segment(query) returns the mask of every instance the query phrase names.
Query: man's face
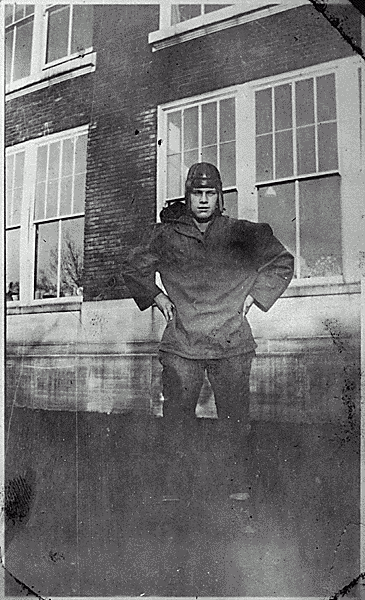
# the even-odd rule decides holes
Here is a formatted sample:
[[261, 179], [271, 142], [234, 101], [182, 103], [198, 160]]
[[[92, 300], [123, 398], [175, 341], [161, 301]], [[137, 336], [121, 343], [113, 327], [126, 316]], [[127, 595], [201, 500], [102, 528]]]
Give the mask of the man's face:
[[191, 210], [195, 219], [200, 222], [209, 221], [212, 217], [215, 211], [217, 204], [218, 198], [218, 194], [215, 188], [194, 188], [191, 192], [190, 198]]

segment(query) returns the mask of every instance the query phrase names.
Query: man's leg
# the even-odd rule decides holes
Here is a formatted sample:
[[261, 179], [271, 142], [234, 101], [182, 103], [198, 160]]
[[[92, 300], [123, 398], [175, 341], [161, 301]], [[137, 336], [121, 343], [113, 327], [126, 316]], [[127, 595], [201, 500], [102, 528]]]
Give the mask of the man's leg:
[[255, 353], [251, 353], [209, 362], [208, 369], [208, 376], [214, 392], [218, 416], [216, 424], [216, 434], [218, 444], [217, 461], [220, 453], [222, 460], [221, 468], [224, 470], [225, 486], [228, 494], [249, 493], [251, 476], [250, 469], [250, 462], [248, 439], [250, 429], [249, 406], [250, 389], [249, 384], [252, 360]]
[[204, 380], [204, 362], [197, 360], [186, 359], [176, 355], [165, 352], [160, 352], [160, 361], [163, 367], [162, 380], [164, 401], [163, 408], [163, 416], [161, 420], [163, 453], [165, 458], [165, 470], [166, 476], [165, 495], [171, 497], [188, 496], [191, 483], [191, 476], [194, 463], [194, 451], [197, 441], [197, 419], [195, 415], [196, 406]]

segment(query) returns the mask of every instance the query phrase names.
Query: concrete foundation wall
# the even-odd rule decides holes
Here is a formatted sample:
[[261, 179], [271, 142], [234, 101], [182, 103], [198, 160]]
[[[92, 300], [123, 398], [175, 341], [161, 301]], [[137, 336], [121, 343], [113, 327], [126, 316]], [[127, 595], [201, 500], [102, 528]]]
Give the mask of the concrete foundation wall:
[[[161, 413], [161, 397], [160, 367], [157, 356], [158, 343], [164, 327], [163, 318], [155, 308], [140, 312], [131, 299], [82, 304], [79, 311], [8, 316], [7, 377], [7, 404], [57, 410], [76, 410], [106, 412], [143, 411]], [[318, 422], [341, 421], [351, 428], [357, 418], [359, 399], [360, 361], [360, 294], [341, 294], [337, 295], [297, 298], [281, 298], [267, 314], [253, 307], [249, 317], [258, 346], [251, 379], [252, 404], [251, 409], [252, 417], [257, 419], [302, 422]], [[210, 388], [207, 381], [202, 391], [198, 415], [212, 417], [216, 414]]]

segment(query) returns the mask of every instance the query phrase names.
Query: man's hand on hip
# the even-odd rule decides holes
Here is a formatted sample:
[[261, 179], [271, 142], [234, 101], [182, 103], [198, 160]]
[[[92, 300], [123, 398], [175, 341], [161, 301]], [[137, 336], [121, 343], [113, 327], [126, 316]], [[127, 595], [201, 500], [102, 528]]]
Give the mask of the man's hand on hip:
[[248, 312], [254, 301], [254, 298], [250, 295], [248, 295], [245, 300], [244, 302], [243, 309], [243, 316], [246, 316]]
[[172, 320], [175, 307], [174, 305], [168, 296], [167, 296], [162, 292], [161, 291], [154, 299], [154, 301], [156, 305], [163, 314], [167, 322], [171, 321]]

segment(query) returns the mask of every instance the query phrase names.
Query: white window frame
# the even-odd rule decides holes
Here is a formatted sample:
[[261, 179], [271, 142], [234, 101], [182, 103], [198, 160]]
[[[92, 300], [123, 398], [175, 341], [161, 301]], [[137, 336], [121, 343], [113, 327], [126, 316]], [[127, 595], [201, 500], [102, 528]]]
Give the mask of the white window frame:
[[220, 1], [210, 0], [203, 2], [199, 0], [189, 0], [180, 4], [223, 4], [234, 5], [201, 15], [174, 25], [170, 25], [170, 13], [172, 4], [179, 4], [174, 0], [160, 0], [160, 19], [159, 30], [150, 33], [148, 39], [154, 51], [215, 32], [235, 26], [300, 6], [310, 4], [310, 0], [224, 0]]
[[[36, 246], [36, 228], [37, 222], [34, 221], [37, 157], [37, 148], [46, 142], [51, 143], [88, 132], [90, 126], [87, 125], [67, 130], [18, 144], [7, 149], [6, 156], [25, 150], [23, 197], [20, 222], [20, 273], [19, 277], [20, 289], [19, 301], [7, 301], [7, 307], [22, 305], [28, 306], [72, 303], [79, 304], [82, 300], [82, 296], [75, 296], [44, 299], [34, 299], [35, 256]], [[72, 215], [72, 218], [85, 215], [85, 210], [83, 213]]]
[[[255, 136], [255, 93], [258, 89], [302, 79], [329, 74], [335, 72], [336, 76], [338, 156], [338, 170], [330, 172], [339, 172], [341, 179], [342, 262], [343, 275], [330, 277], [313, 277], [294, 280], [290, 286], [305, 287], [353, 283], [358, 282], [360, 277], [357, 258], [361, 240], [362, 195], [360, 192], [362, 183], [361, 176], [362, 170], [360, 150], [361, 133], [359, 75], [359, 69], [363, 68], [360, 57], [351, 57], [330, 62], [247, 83], [222, 90], [173, 102], [158, 107], [158, 138], [160, 142], [157, 146], [157, 218], [165, 202], [164, 193], [166, 186], [166, 136], [167, 112], [173, 108], [181, 108], [193, 103], [236, 95], [236, 183], [238, 195], [238, 217], [254, 221], [258, 220], [258, 193], [256, 177]], [[253, 149], [247, 153], [247, 148]]]
[[[76, 59], [80, 57], [80, 54], [76, 52], [71, 54], [71, 51], [65, 56], [50, 62], [46, 62], [47, 42], [47, 36], [49, 24], [49, 16], [52, 10], [61, 5], [57, 4], [53, 4], [46, 7], [44, 11], [45, 19], [45, 25], [43, 28], [43, 36], [44, 34], [42, 52], [44, 59], [44, 64], [43, 68], [46, 69], [51, 68], [57, 65], [60, 65], [66, 62], [74, 61]], [[70, 8], [70, 16], [68, 38], [68, 45], [70, 51], [71, 49], [72, 28], [73, 22], [73, 12], [75, 4], [72, 3], [68, 5]], [[88, 46], [90, 47], [84, 49], [83, 56], [89, 55], [92, 51], [92, 46]]]
[[[359, 57], [342, 59], [264, 79], [247, 84], [247, 100], [246, 111], [254, 111], [250, 114], [254, 115], [255, 91], [267, 87], [310, 77], [315, 77], [335, 73], [336, 77], [337, 134], [338, 152], [338, 169], [332, 171], [320, 173], [320, 176], [338, 173], [341, 178], [342, 262], [343, 272], [342, 276], [314, 277], [294, 279], [290, 286], [306, 287], [318, 285], [351, 283], [359, 281], [359, 272], [357, 262], [352, 259], [356, 254], [361, 235], [357, 228], [361, 213], [361, 195], [359, 191], [361, 169], [360, 152], [359, 84], [358, 77]], [[251, 128], [245, 132], [247, 147], [252, 147], [253, 151], [250, 157], [250, 166], [247, 172], [247, 182], [249, 190], [247, 197], [247, 212], [252, 220], [257, 221], [258, 213], [258, 189], [256, 179], [255, 134], [255, 119], [251, 118]], [[297, 176], [296, 179], [306, 179], [308, 176]]]
[[[164, 0], [160, 5], [160, 30], [166, 29], [170, 27], [175, 27], [171, 23], [171, 7], [176, 4], [193, 5], [199, 5], [203, 7], [208, 4], [227, 4], [227, 7], [219, 9], [220, 11], [229, 8], [233, 7], [229, 5], [233, 5], [237, 3], [237, 0], [222, 0], [221, 2], [217, 0], [207, 0], [205, 3], [200, 0], [195, 0], [183, 2], [179, 2], [176, 0]], [[200, 19], [199, 23], [202, 22], [207, 23], [211, 20], [206, 18], [209, 13], [204, 13], [204, 8], [200, 15], [193, 18], [196, 19]], [[221, 15], [215, 15], [215, 19], [212, 20], [217, 20]], [[214, 13], [219, 11], [213, 11]], [[189, 19], [191, 22], [193, 19]]]
[[[19, 220], [13, 221], [12, 217], [12, 213], [14, 197], [14, 184], [12, 188], [13, 198], [11, 203], [10, 212], [10, 216], [7, 212], [6, 216], [5, 229], [5, 244], [7, 240], [7, 236], [8, 232], [13, 231], [19, 231], [19, 237], [21, 233], [22, 209], [22, 205], [20, 208]], [[22, 193], [22, 197], [24, 194], [24, 182], [25, 162], [25, 153], [24, 149], [15, 148], [11, 153], [7, 153], [7, 157], [13, 157], [14, 161], [11, 176], [12, 182], [13, 185], [15, 180], [14, 178], [16, 166], [16, 157], [21, 154], [24, 154], [23, 176], [23, 180]], [[4, 199], [6, 206], [6, 212], [8, 209], [8, 199], [7, 194]], [[8, 284], [10, 283], [7, 275], [6, 282], [6, 293], [8, 290]], [[7, 190], [7, 185], [9, 174], [10, 173], [6, 172], [6, 192]], [[19, 260], [20, 256], [20, 251], [17, 259]], [[19, 272], [20, 270], [20, 263], [19, 265]], [[20, 279], [20, 272], [19, 274], [19, 281]], [[7, 304], [9, 301], [7, 299]], [[19, 243], [20, 245], [20, 238]]]
[[[19, 27], [26, 22], [33, 22], [32, 46], [33, 49], [34, 32], [35, 10], [35, 5], [34, 7], [34, 12], [28, 15], [22, 17], [14, 21], [10, 25], [6, 25], [5, 32], [6, 30], [10, 31], [11, 30], [16, 32], [15, 35], [13, 33], [12, 54], [12, 63], [11, 74], [13, 74], [14, 66], [14, 57], [16, 41], [17, 33]], [[26, 78], [21, 78], [16, 81], [22, 81], [27, 79], [29, 77], [24, 77]], [[32, 68], [32, 60], [30, 63], [30, 73]], [[15, 4], [11, 4], [13, 11]]]
[[[158, 176], [157, 187], [158, 191], [157, 198], [157, 219], [160, 212], [165, 205], [166, 199], [164, 193], [167, 186], [167, 171], [166, 167], [167, 151], [167, 146], [165, 142], [167, 139], [167, 115], [175, 109], [184, 109], [204, 104], [210, 102], [233, 98], [237, 101], [237, 87], [235, 86], [230, 88], [226, 88], [219, 92], [211, 93], [192, 97], [184, 101], [177, 101], [158, 107], [158, 130], [157, 134], [158, 140], [162, 140], [162, 144], [158, 146], [159, 150], [157, 156], [157, 178]], [[237, 152], [236, 155], [236, 182], [235, 186], [229, 186], [227, 190], [234, 188], [238, 191], [238, 169]], [[236, 121], [236, 150], [237, 148], [237, 119]], [[198, 136], [201, 137], [201, 131]]]
[[49, 11], [54, 5], [48, 7], [44, 4], [39, 4], [35, 2], [33, 31], [32, 52], [32, 57], [30, 75], [24, 78], [6, 84], [6, 101], [24, 94], [33, 92], [63, 80], [83, 75], [87, 73], [95, 71], [96, 63], [96, 54], [91, 47], [87, 48], [82, 54], [75, 53], [61, 58], [50, 63], [46, 63], [46, 50], [48, 23], [48, 15]]
[[[337, 146], [336, 151], [338, 159], [338, 165], [335, 169], [320, 171], [318, 163], [319, 159], [318, 152], [318, 129], [316, 92], [317, 88], [316, 78], [319, 74], [315, 73], [309, 74], [305, 72], [289, 80], [285, 79], [286, 83], [292, 84], [292, 94], [293, 120], [291, 128], [293, 136], [292, 140], [293, 156], [293, 172], [291, 176], [275, 178], [275, 137], [277, 134], [273, 126], [272, 134], [273, 138], [273, 178], [266, 180], [256, 180], [255, 186], [256, 190], [256, 197], [258, 197], [259, 189], [269, 186], [274, 186], [287, 183], [291, 183], [294, 185], [296, 226], [295, 241], [295, 256], [301, 256], [300, 213], [300, 190], [299, 192], [300, 181], [319, 179], [329, 176], [337, 175], [341, 178], [339, 155], [339, 141], [337, 135]], [[298, 130], [303, 126], [296, 126], [296, 115], [294, 95], [295, 83], [309, 79], [313, 81], [314, 107], [314, 122], [315, 150], [316, 158], [315, 171], [302, 174], [297, 173], [298, 164], [297, 159], [297, 140]], [[273, 90], [284, 83], [281, 79], [270, 85], [268, 83], [255, 87], [254, 93], [262, 90], [269, 89]], [[323, 279], [323, 277], [313, 277], [308, 278], [300, 276], [300, 260], [297, 268], [299, 272], [294, 279], [294, 282], [303, 280], [305, 283], [309, 278], [312, 283]], [[343, 282], [343, 275], [326, 277], [332, 281], [339, 283]], [[335, 75], [336, 91], [338, 87], [335, 69], [330, 69], [322, 75]], [[272, 109], [274, 115], [274, 94], [272, 94]], [[338, 130], [338, 113], [335, 120], [336, 124], [336, 133]], [[343, 255], [343, 249], [341, 245], [341, 260]], [[338, 104], [336, 92], [336, 109]]]

